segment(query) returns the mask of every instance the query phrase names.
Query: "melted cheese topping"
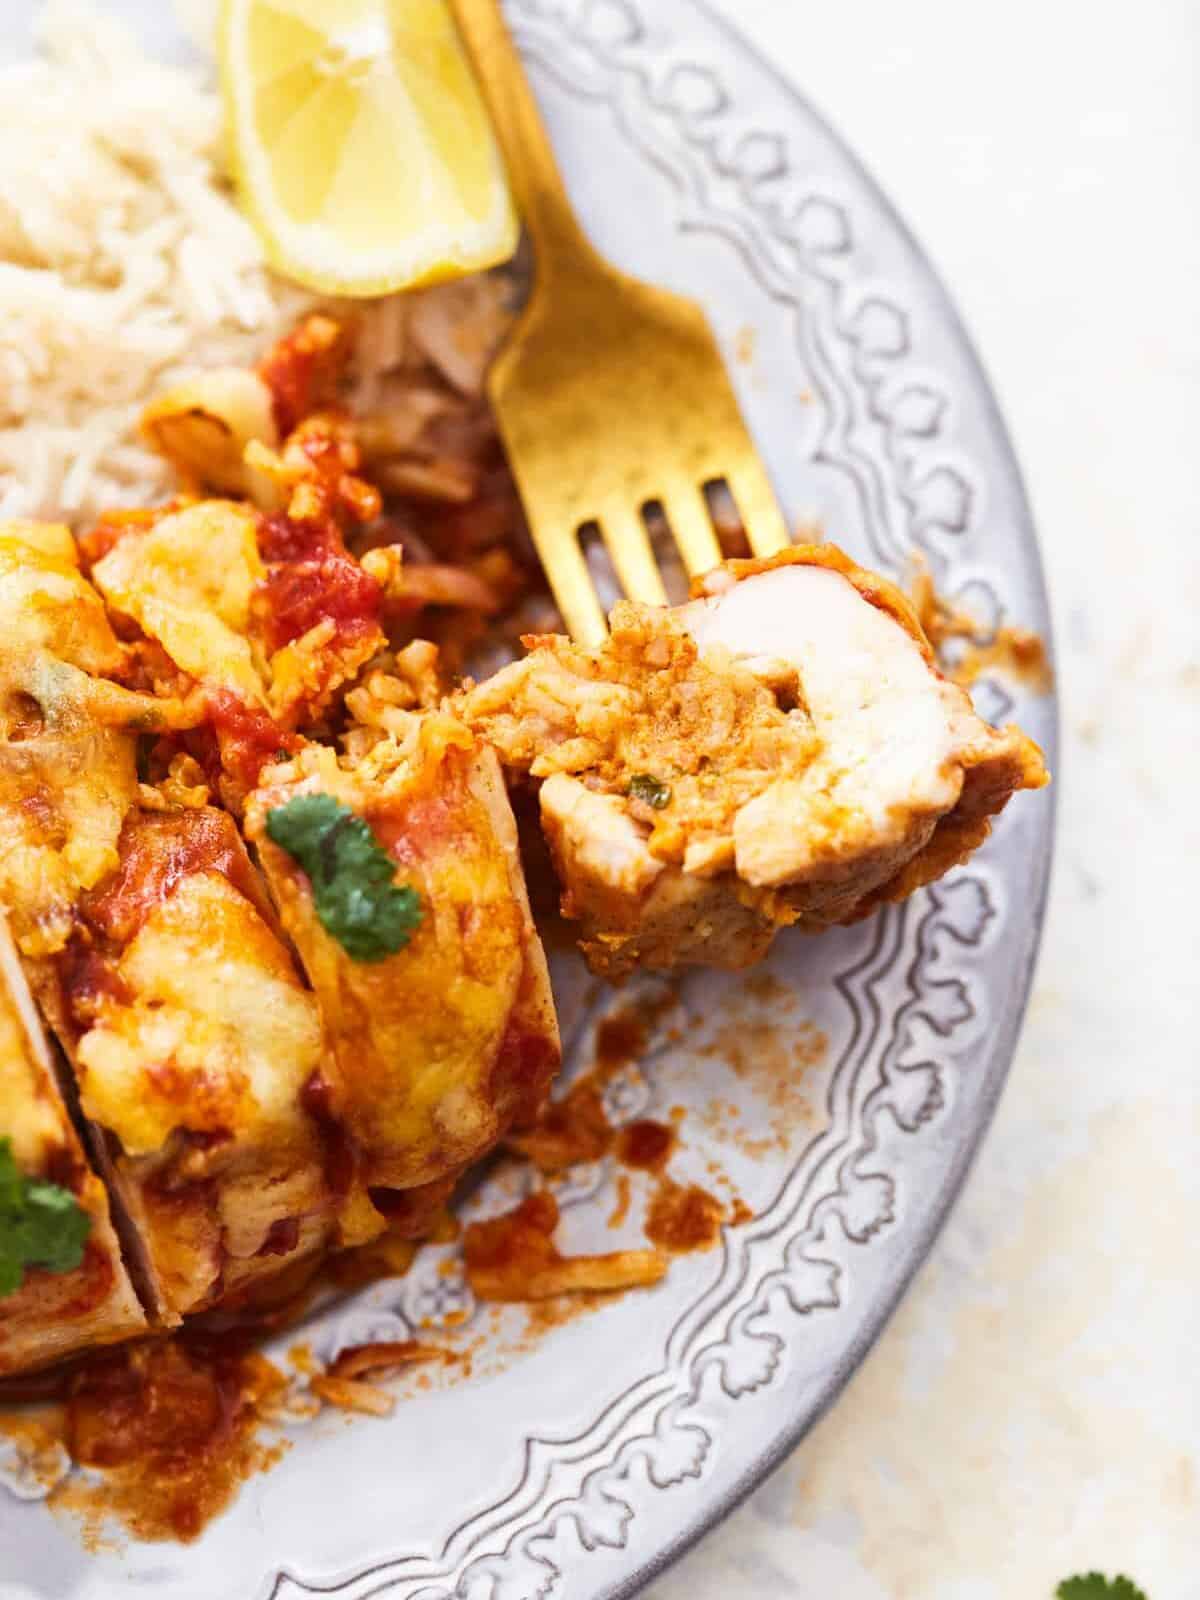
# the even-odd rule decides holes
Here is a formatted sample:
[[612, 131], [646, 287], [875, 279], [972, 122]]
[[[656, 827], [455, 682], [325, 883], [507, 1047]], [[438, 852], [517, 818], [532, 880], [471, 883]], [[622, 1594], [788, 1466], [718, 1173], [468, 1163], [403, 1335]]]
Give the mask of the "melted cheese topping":
[[262, 683], [248, 639], [251, 592], [265, 573], [256, 546], [254, 514], [244, 506], [208, 500], [162, 519], [148, 530], [128, 532], [94, 568], [95, 582], [112, 605], [136, 620], [144, 632], [159, 641], [177, 666], [198, 680], [230, 688], [250, 703], [262, 703]]
[[80, 891], [96, 884], [118, 864], [118, 839], [125, 814], [134, 803], [137, 791], [134, 740], [117, 731], [100, 730], [74, 739], [41, 739], [0, 746], [0, 899], [8, 908], [19, 945], [26, 955], [48, 954], [61, 948], [71, 933], [75, 905]]
[[301, 1122], [300, 1089], [322, 1060], [322, 1023], [315, 1000], [302, 986], [282, 945], [247, 900], [219, 874], [206, 872], [184, 880], [147, 919], [119, 962], [119, 974], [133, 996], [129, 1005], [111, 1005], [78, 1046], [84, 1112], [117, 1134], [128, 1155], [143, 1155], [159, 1150], [176, 1128], [241, 1136]]
[[[75, 544], [66, 526], [25, 522], [0, 523], [0, 620], [5, 644], [0, 679], [3, 688], [29, 688], [29, 676], [46, 655], [88, 673], [104, 675], [120, 672], [124, 654], [110, 627], [101, 598], [79, 572]], [[41, 707], [49, 720], [55, 710], [54, 703]]]
[[40, 1021], [6, 928], [0, 928], [0, 1135], [10, 1138], [16, 1163], [26, 1172], [37, 1172], [47, 1152], [75, 1140], [55, 1085]]
[[912, 813], [944, 813], [954, 805], [961, 787], [951, 701], [944, 683], [928, 663], [913, 637], [887, 612], [869, 602], [845, 576], [824, 567], [785, 565], [747, 578], [720, 594], [684, 607], [678, 615], [704, 652], [719, 648], [750, 669], [785, 659], [797, 668], [802, 697], [822, 746], [805, 772], [779, 780], [739, 811], [734, 829], [738, 873], [754, 884], [782, 883], [822, 861], [866, 847], [878, 847], [904, 832]]
[[79, 573], [74, 542], [65, 526], [19, 522], [0, 525], [0, 632], [6, 644], [0, 659], [0, 718], [6, 738], [0, 745], [0, 898], [10, 909], [15, 934], [25, 954], [43, 954], [60, 948], [69, 934], [76, 896], [115, 867], [121, 822], [136, 793], [134, 742], [130, 735], [98, 725], [93, 715], [97, 695], [113, 689], [90, 676], [120, 671], [124, 654], [110, 627], [101, 598]]

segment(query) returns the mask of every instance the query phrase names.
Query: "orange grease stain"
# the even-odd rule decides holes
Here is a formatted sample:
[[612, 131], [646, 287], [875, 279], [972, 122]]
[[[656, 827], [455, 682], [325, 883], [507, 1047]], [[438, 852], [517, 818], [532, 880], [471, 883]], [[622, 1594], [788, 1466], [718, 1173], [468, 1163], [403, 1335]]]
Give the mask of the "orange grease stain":
[[1028, 630], [1007, 626], [999, 628], [990, 643], [981, 645], [969, 644], [963, 654], [947, 671], [947, 676], [964, 688], [969, 688], [989, 670], [1000, 671], [1037, 695], [1049, 694], [1053, 687], [1054, 679], [1045, 644], [1040, 636]]
[[623, 1009], [607, 1017], [598, 1025], [596, 1036], [596, 1066], [598, 1070], [610, 1072], [616, 1068], [637, 1061], [645, 1050], [647, 1035], [647, 1020], [637, 1012]]
[[716, 1198], [697, 1185], [682, 1185], [667, 1177], [662, 1177], [650, 1204], [645, 1221], [645, 1235], [663, 1250], [675, 1254], [710, 1250], [718, 1241], [725, 1210]]
[[627, 1219], [630, 1207], [632, 1194], [630, 1179], [626, 1173], [618, 1173], [616, 1180], [616, 1201], [614, 1207], [607, 1220], [607, 1226], [611, 1229], [619, 1229]]
[[677, 1143], [676, 1128], [645, 1118], [622, 1127], [618, 1133], [616, 1145], [617, 1157], [624, 1166], [643, 1171], [661, 1172], [666, 1165]]

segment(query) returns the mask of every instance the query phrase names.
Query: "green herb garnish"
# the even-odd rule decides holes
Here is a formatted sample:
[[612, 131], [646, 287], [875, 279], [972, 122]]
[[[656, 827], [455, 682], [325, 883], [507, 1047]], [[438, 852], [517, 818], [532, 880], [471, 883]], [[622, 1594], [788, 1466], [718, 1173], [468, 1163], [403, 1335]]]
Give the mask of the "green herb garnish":
[[327, 794], [300, 795], [267, 813], [266, 834], [297, 861], [311, 881], [317, 918], [355, 961], [376, 962], [405, 948], [422, 918], [419, 896], [412, 888], [394, 884], [395, 866], [365, 820]]
[[1092, 1572], [1087, 1574], [1070, 1578], [1059, 1584], [1056, 1590], [1056, 1600], [1148, 1600], [1143, 1591], [1127, 1577], [1119, 1575], [1110, 1581], [1099, 1572]]
[[672, 797], [672, 790], [670, 785], [650, 774], [640, 773], [634, 775], [630, 780], [627, 790], [629, 796], [646, 804], [657, 810], [665, 809]]
[[73, 1271], [81, 1264], [85, 1244], [91, 1230], [91, 1220], [70, 1191], [54, 1183], [27, 1177], [18, 1170], [9, 1138], [0, 1138], [0, 1298], [21, 1288], [26, 1267], [40, 1267], [57, 1274]]

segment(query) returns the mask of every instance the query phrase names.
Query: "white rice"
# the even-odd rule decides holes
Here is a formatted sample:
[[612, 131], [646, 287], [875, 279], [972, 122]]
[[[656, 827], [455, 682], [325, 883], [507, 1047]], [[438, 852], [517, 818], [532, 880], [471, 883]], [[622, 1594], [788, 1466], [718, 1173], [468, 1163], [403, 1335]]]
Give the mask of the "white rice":
[[0, 517], [49, 517], [84, 522], [106, 506], [152, 501], [170, 489], [169, 469], [137, 440], [136, 418], [149, 395], [200, 366], [249, 365], [314, 299], [268, 272], [258, 240], [233, 203], [220, 163], [219, 97], [197, 74], [148, 60], [121, 24], [71, 0], [51, 0], [40, 19], [38, 59], [0, 71]]

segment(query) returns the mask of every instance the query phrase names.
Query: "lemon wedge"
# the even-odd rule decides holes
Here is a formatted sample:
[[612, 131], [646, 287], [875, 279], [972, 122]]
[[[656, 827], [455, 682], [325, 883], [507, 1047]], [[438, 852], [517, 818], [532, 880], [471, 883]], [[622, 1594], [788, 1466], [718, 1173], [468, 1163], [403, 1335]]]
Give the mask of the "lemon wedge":
[[376, 295], [457, 276], [495, 264], [515, 250], [518, 228], [499, 149], [445, 0], [224, 0], [220, 29], [221, 63], [235, 172], [245, 207], [263, 238], [271, 263], [284, 275], [320, 291], [352, 296]]

